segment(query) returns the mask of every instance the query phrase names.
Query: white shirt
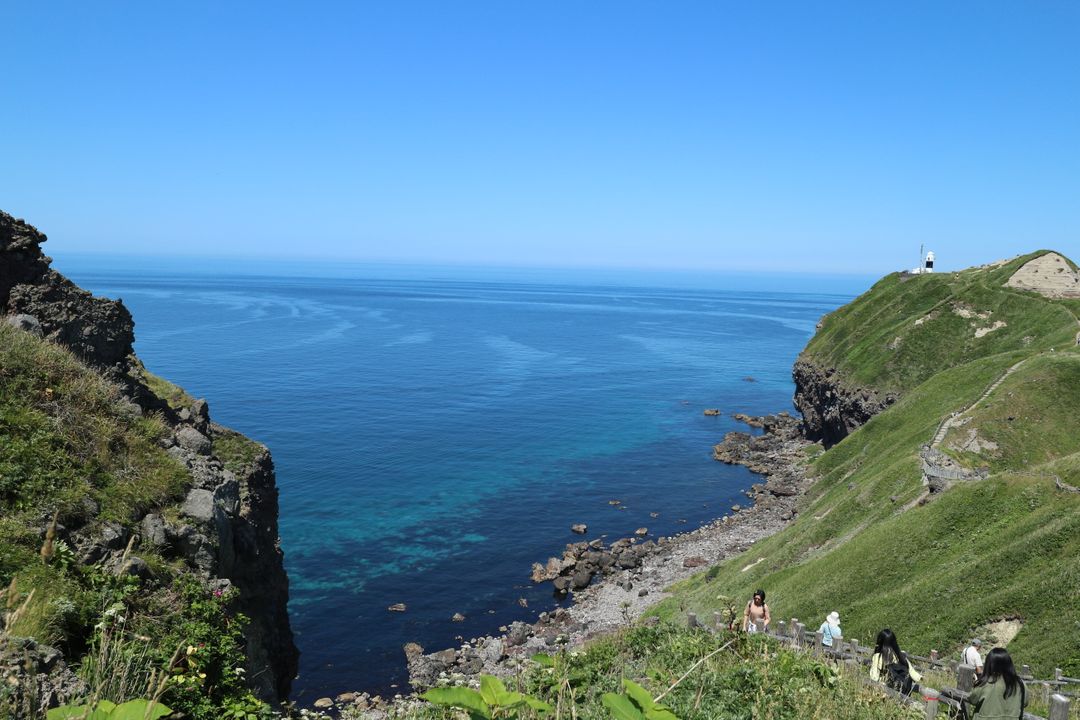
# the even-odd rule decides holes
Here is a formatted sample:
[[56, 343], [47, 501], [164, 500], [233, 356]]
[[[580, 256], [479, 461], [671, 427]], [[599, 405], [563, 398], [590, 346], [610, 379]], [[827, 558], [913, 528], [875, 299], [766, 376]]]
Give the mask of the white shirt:
[[971, 666], [977, 669], [983, 666], [983, 660], [978, 650], [973, 646], [968, 646], [963, 653], [963, 663]]

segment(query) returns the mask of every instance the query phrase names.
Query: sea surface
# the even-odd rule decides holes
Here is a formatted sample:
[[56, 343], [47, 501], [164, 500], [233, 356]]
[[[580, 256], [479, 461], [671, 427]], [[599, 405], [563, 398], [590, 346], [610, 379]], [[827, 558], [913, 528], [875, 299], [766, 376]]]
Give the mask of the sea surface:
[[[414, 269], [314, 277], [238, 274], [230, 270], [72, 262], [58, 268], [96, 294], [122, 298], [136, 317], [137, 351], [149, 369], [208, 400], [213, 418], [270, 446], [276, 463], [281, 506], [280, 533], [291, 584], [290, 618], [303, 657], [293, 696], [303, 702], [349, 690], [397, 691], [407, 686], [402, 645], [413, 640], [433, 652], [555, 607], [550, 585], [531, 586], [529, 568], [580, 538], [569, 531], [572, 523], [587, 523], [588, 537], [620, 538], [643, 526], [654, 536], [689, 530], [725, 513], [755, 479], [746, 469], [713, 462], [710, 448], [737, 425], [729, 414], [792, 411], [791, 365], [821, 316], [850, 300], [866, 284], [793, 278], [713, 279], [711, 288], [650, 286], [645, 276], [623, 286], [615, 276], [552, 278]], [[387, 612], [398, 601], [407, 604], [407, 613]], [[706, 408], [719, 408], [721, 417], [704, 417]], [[468, 618], [452, 624], [456, 611]]]

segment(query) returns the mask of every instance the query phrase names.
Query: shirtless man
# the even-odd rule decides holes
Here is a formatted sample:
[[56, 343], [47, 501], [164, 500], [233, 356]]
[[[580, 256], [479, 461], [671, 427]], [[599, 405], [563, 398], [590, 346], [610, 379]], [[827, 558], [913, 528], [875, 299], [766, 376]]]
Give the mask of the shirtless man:
[[757, 589], [754, 594], [751, 601], [749, 601], [744, 611], [743, 628], [746, 632], [766, 632], [771, 619], [769, 608], [765, 601], [765, 590]]

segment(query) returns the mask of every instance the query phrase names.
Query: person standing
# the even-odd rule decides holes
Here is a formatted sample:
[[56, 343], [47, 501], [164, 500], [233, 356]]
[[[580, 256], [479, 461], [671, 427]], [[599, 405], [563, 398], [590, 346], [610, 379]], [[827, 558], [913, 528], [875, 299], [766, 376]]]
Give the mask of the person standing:
[[871, 657], [870, 670], [870, 678], [876, 682], [883, 682], [889, 687], [906, 695], [918, 691], [918, 684], [921, 680], [921, 674], [915, 669], [906, 655], [901, 650], [897, 639], [891, 629], [885, 628], [877, 634], [875, 651]]
[[743, 628], [746, 632], [752, 633], [761, 632], [766, 632], [771, 619], [769, 607], [765, 602], [765, 593], [763, 589], [759, 589], [754, 592], [753, 598], [748, 603], [744, 611]]
[[979, 679], [966, 701], [975, 710], [972, 720], [1010, 720], [1021, 717], [1026, 701], [1026, 689], [1016, 670], [1010, 655], [1004, 648], [993, 648], [986, 657], [985, 672]]
[[973, 638], [969, 646], [964, 649], [962, 656], [962, 663], [969, 665], [975, 668], [976, 676], [982, 676], [984, 670], [982, 657], [980, 653], [982, 642], [979, 638]]
[[832, 611], [826, 618], [819, 629], [823, 637], [822, 642], [825, 647], [832, 647], [834, 639], [838, 639], [842, 638], [842, 632], [840, 626], [840, 617], [836, 611]]

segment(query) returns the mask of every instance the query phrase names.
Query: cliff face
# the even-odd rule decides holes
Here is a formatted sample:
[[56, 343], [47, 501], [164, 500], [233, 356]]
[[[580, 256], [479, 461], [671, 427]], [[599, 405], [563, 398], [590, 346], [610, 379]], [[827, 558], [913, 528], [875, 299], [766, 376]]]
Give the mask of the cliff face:
[[804, 354], [799, 357], [793, 367], [793, 377], [796, 387], [794, 403], [803, 417], [804, 431], [808, 439], [822, 442], [826, 448], [833, 446], [871, 418], [894, 403], [897, 398], [892, 394], [881, 394], [870, 388], [854, 387], [846, 383], [835, 368], [823, 366], [812, 357]]
[[207, 403], [180, 395], [168, 401], [154, 393], [138, 359], [133, 355], [134, 322], [123, 302], [93, 297], [49, 267], [51, 260], [39, 250], [46, 237], [26, 223], [0, 211], [0, 316], [9, 324], [66, 347], [91, 368], [116, 385], [134, 416], [154, 411], [164, 419], [171, 433], [161, 442], [169, 454], [187, 469], [190, 481], [178, 513], [159, 507], [125, 527], [110, 523], [63, 529], [82, 563], [110, 565], [120, 557], [133, 534], [135, 550], [151, 547], [162, 556], [180, 559], [211, 588], [237, 588], [236, 609], [251, 619], [246, 631], [247, 676], [255, 694], [268, 701], [286, 698], [296, 672], [298, 656], [287, 616], [288, 582], [278, 541], [278, 497], [272, 459], [266, 448], [210, 421]]

